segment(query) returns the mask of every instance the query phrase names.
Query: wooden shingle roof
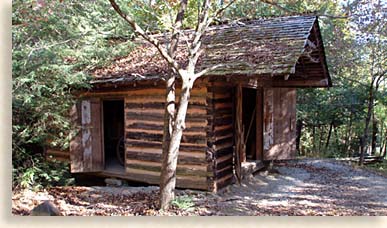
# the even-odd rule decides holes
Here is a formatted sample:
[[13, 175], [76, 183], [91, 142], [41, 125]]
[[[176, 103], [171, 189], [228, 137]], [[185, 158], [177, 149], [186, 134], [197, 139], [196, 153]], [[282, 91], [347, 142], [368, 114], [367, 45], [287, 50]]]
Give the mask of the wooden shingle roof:
[[[198, 63], [198, 70], [221, 63], [225, 65], [211, 72], [206, 76], [232, 76], [236, 75], [249, 77], [270, 76], [281, 76], [281, 79], [294, 80], [312, 79], [325, 80], [327, 86], [331, 85], [330, 79], [326, 65], [324, 49], [318, 24], [318, 18], [314, 16], [288, 16], [255, 20], [212, 26], [207, 30], [202, 42], [204, 52]], [[157, 49], [143, 41], [129, 56], [118, 60], [108, 67], [94, 71], [94, 82], [104, 82], [126, 80], [148, 80], [162, 77], [169, 73], [169, 68], [165, 60], [158, 54]], [[185, 65], [186, 45], [183, 39], [189, 39], [193, 31], [187, 30], [180, 43], [177, 53], [177, 58], [181, 64]], [[162, 41], [166, 35], [154, 35]]]

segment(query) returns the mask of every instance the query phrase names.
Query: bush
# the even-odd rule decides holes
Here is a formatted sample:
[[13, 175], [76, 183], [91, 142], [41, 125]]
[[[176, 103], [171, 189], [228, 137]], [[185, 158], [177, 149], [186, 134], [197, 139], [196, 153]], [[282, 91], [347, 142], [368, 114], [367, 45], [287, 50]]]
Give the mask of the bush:
[[42, 154], [38, 153], [31, 155], [23, 149], [18, 153], [18, 157], [13, 157], [13, 167], [12, 171], [13, 183], [13, 189], [20, 188], [26, 188], [36, 190], [40, 189], [44, 187], [57, 186], [64, 186], [71, 185], [75, 182], [70, 173], [69, 166], [68, 162], [54, 161], [56, 160], [50, 161], [45, 159]]

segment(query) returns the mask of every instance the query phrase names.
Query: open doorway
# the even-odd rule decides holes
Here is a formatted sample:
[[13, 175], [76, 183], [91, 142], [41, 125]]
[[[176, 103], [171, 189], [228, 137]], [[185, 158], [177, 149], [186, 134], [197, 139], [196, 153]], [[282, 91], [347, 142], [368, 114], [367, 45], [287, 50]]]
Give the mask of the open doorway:
[[104, 143], [105, 170], [118, 171], [124, 171], [124, 100], [104, 100], [103, 103], [103, 123], [104, 135], [103, 139]]
[[244, 137], [246, 149], [245, 151], [246, 155], [246, 160], [256, 160], [256, 125], [257, 127], [256, 121], [257, 93], [257, 89], [243, 88], [242, 91], [242, 122], [244, 129]]

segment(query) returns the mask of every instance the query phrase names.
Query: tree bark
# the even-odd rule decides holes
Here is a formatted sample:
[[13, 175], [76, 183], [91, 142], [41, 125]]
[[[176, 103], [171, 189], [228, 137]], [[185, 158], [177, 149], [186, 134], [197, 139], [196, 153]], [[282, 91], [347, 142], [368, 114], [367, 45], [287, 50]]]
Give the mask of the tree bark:
[[180, 103], [178, 109], [176, 118], [174, 124], [169, 145], [168, 155], [166, 161], [165, 167], [163, 167], [165, 173], [160, 177], [162, 178], [161, 182], [163, 187], [160, 191], [160, 208], [165, 210], [169, 208], [170, 203], [174, 198], [174, 191], [176, 184], [176, 172], [178, 153], [180, 145], [183, 132], [185, 128], [185, 122], [192, 85], [194, 83], [187, 82], [186, 83], [183, 78], [183, 82], [180, 99]]
[[166, 83], [166, 100], [164, 118], [163, 140], [162, 149], [162, 164], [160, 176], [160, 205], [162, 205], [163, 194], [165, 193], [165, 188], [168, 182], [168, 172], [170, 156], [168, 152], [169, 152], [169, 145], [172, 132], [173, 123], [175, 111], [175, 77], [173, 76], [168, 79]]
[[374, 98], [373, 89], [374, 91], [373, 84], [374, 80], [372, 80], [370, 87], [369, 94], [367, 110], [367, 115], [365, 121], [365, 126], [362, 138], [361, 137], [360, 154], [359, 165], [362, 166], [363, 166], [364, 162], [365, 150], [366, 144], [367, 146], [368, 134], [369, 126], [373, 109]]
[[[175, 113], [175, 90], [176, 76], [173, 74], [177, 72], [171, 67], [171, 74], [167, 80], [166, 87], [166, 100], [164, 118], [163, 140], [162, 149], [162, 165], [160, 175], [160, 200], [159, 204], [161, 209], [168, 209], [170, 201], [175, 197], [173, 195], [168, 188], [170, 179], [170, 171], [174, 167], [169, 165], [172, 163], [169, 161], [173, 160], [173, 156], [169, 152], [169, 145], [171, 140], [171, 136], [173, 132], [174, 121]], [[169, 54], [174, 60], [179, 40], [179, 30], [181, 29], [183, 22], [185, 13], [187, 6], [188, 0], [181, 0], [179, 11], [176, 17], [175, 24], [173, 28], [169, 50]], [[177, 161], [177, 155], [176, 158]]]
[[322, 150], [323, 140], [324, 136], [323, 138], [325, 132], [324, 131], [324, 127], [325, 126], [321, 125], [319, 127], [319, 141], [318, 150], [318, 154], [320, 155]]
[[372, 134], [371, 141], [372, 139], [371, 144], [371, 154], [374, 155], [375, 155], [376, 149], [377, 140], [378, 128], [378, 122], [376, 118], [375, 119], [375, 115], [373, 112], [372, 117]]
[[327, 139], [325, 147], [325, 151], [327, 151], [329, 144], [332, 132], [333, 126], [333, 121], [331, 121], [327, 137]]
[[302, 132], [303, 124], [303, 123], [301, 119], [297, 119], [296, 126], [296, 149], [299, 155], [300, 153], [301, 155], [300, 146], [300, 141]]
[[316, 131], [315, 127], [316, 129], [315, 125], [312, 125], [312, 139], [313, 137], [312, 142], [313, 145], [312, 148], [313, 152], [312, 150], [312, 155], [316, 153]]
[[345, 147], [347, 151], [347, 156], [349, 157], [353, 156], [352, 155], [350, 148], [351, 149], [352, 132], [353, 113], [352, 104], [351, 106], [351, 110], [349, 120], [348, 129], [346, 137], [345, 145], [344, 149]]

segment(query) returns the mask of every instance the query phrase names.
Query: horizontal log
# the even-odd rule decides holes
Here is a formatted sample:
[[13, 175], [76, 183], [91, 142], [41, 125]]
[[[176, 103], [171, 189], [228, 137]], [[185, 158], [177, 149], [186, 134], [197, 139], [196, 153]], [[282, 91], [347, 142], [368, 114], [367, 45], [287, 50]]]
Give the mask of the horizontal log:
[[[133, 89], [127, 91], [127, 94], [131, 96], [140, 95], [154, 95], [154, 96], [158, 95], [165, 96], [166, 92], [165, 88], [160, 87], [158, 88], [151, 88]], [[191, 90], [191, 94], [193, 95], [202, 94], [206, 94], [207, 90], [207, 88], [203, 86], [204, 87], [195, 88], [195, 87]], [[181, 90], [179, 89], [181, 88], [176, 88], [176, 94], [179, 94]]]
[[229, 132], [229, 133], [224, 135], [220, 135], [216, 134], [214, 138], [213, 136], [213, 142], [214, 140], [215, 144], [219, 144], [219, 142], [223, 142], [224, 140], [228, 140], [232, 141], [233, 140], [233, 136], [234, 136], [233, 132], [231, 130], [227, 132]]
[[[126, 115], [126, 119], [139, 120], [159, 121], [162, 121], [164, 117], [164, 113], [140, 113], [129, 111], [128, 111], [124, 114]], [[208, 115], [203, 115], [187, 113], [186, 122], [202, 122], [207, 123], [207, 119]]]
[[[152, 126], [163, 127], [164, 125], [163, 119], [153, 120], [147, 120], [131, 119], [127, 119], [125, 120], [126, 126], [127, 126], [135, 124]], [[192, 128], [205, 128], [207, 125], [207, 120], [203, 120], [200, 122], [196, 122], [188, 121], [185, 123], [187, 128], [187, 129]]]
[[[162, 142], [163, 138], [163, 135], [161, 134], [154, 134], [142, 132], [132, 133], [134, 132], [125, 132], [125, 138], [128, 139], [134, 139], [138, 140], [151, 141]], [[205, 136], [195, 135], [189, 135], [183, 134], [181, 141], [182, 142], [197, 143], [201, 144], [205, 144], [207, 141], [206, 137]]]
[[[125, 103], [125, 109], [145, 109], [150, 110], [155, 109], [159, 109], [164, 111], [165, 105], [164, 107], [164, 102], [159, 102], [151, 101], [144, 103], [140, 103], [134, 102], [136, 103], [132, 103], [129, 101]], [[190, 101], [189, 103], [188, 110], [189, 112], [192, 108], [193, 110], [198, 109], [205, 109], [206, 107], [206, 105], [202, 103], [197, 103], [193, 101]]]
[[[128, 134], [136, 134], [140, 133], [147, 134], [157, 134], [162, 136], [163, 134], [163, 133], [162, 129], [156, 130], [150, 129], [152, 130], [147, 129], [137, 128], [138, 129], [130, 128], [131, 127], [127, 128], [126, 127], [125, 132]], [[183, 132], [183, 136], [193, 136], [200, 137], [198, 136], [205, 138], [206, 136], [206, 132], [204, 131], [190, 131], [184, 130]]]
[[233, 154], [227, 154], [227, 155], [220, 157], [214, 160], [215, 165], [214, 163], [215, 168], [213, 169], [218, 170], [219, 170], [224, 168], [228, 166], [233, 164]]
[[231, 147], [226, 147], [228, 148], [219, 149], [221, 150], [216, 150], [214, 154], [215, 158], [219, 158], [227, 155], [233, 154], [233, 148]]
[[[160, 177], [160, 176], [159, 172], [154, 172], [139, 170], [128, 168], [127, 167], [126, 171], [128, 178], [129, 176], [131, 180], [139, 181], [151, 184], [155, 184], [159, 185]], [[176, 186], [179, 188], [188, 188], [206, 190], [208, 189], [207, 178], [205, 177], [200, 177], [192, 176], [194, 177], [184, 176], [177, 176]]]
[[212, 148], [216, 150], [220, 150], [226, 148], [231, 148], [235, 145], [234, 144], [232, 137], [230, 140], [230, 138], [227, 138], [223, 139], [215, 141], [214, 146]]
[[211, 117], [208, 120], [208, 124], [211, 125], [216, 125], [214, 126], [221, 125], [226, 125], [233, 124], [233, 121], [232, 114], [227, 114], [219, 116], [215, 114], [212, 119]]
[[[131, 151], [135, 152], [139, 152], [155, 154], [161, 154], [162, 152], [162, 147], [157, 148], [133, 146], [132, 144], [128, 144], [127, 142], [126, 147], [126, 152], [131, 152]], [[188, 156], [190, 157], [205, 158], [205, 149], [194, 151], [195, 150], [189, 151], [183, 151], [180, 147], [179, 151], [179, 155]]]
[[[127, 159], [136, 160], [148, 161], [153, 162], [157, 162], [161, 163], [162, 161], [162, 154], [160, 153], [147, 153], [129, 150], [128, 152], [127, 150], [126, 157]], [[208, 163], [205, 158], [189, 156], [181, 155], [183, 154], [179, 153], [178, 158], [178, 164], [189, 165], [201, 165], [206, 166], [209, 164]]]
[[232, 88], [230, 87], [209, 87], [208, 90], [208, 92], [212, 92], [214, 94], [218, 93], [227, 94], [231, 94], [232, 90]]
[[[164, 115], [165, 110], [162, 108], [156, 109], [158, 108], [136, 108], [138, 109], [130, 108], [125, 108], [125, 113], [129, 113], [146, 114], [153, 114]], [[193, 108], [192, 107], [188, 107], [187, 114], [188, 118], [189, 116], [198, 115], [205, 115], [207, 114], [207, 110], [205, 106], [197, 106]]]
[[220, 179], [226, 176], [230, 176], [228, 175], [233, 174], [233, 168], [232, 163], [231, 165], [227, 166], [222, 169], [219, 170], [215, 170], [215, 174], [214, 175], [216, 179]]
[[[178, 164], [176, 170], [177, 175], [186, 176], [211, 176], [214, 174], [211, 172], [207, 172], [207, 166], [205, 165], [194, 165], [182, 164]], [[161, 172], [161, 162], [151, 162], [147, 161], [137, 160], [126, 159], [126, 166], [127, 168], [138, 169], [156, 172]]]
[[[125, 99], [125, 103], [130, 103], [135, 104], [142, 103], [146, 103], [150, 102], [155, 103], [164, 103], [165, 101], [165, 97], [161, 96], [145, 95], [141, 95], [143, 96], [132, 96], [130, 97], [126, 96]], [[198, 97], [192, 96], [190, 99], [189, 104], [204, 105], [208, 104], [207, 103], [207, 99], [206, 98], [202, 96]], [[179, 98], [176, 98], [176, 103], [180, 102], [179, 101]]]
[[[159, 142], [139, 140], [126, 139], [127, 150], [128, 149], [132, 148], [130, 147], [135, 147], [143, 149], [157, 149], [157, 151], [161, 152], [162, 144], [162, 142]], [[203, 154], [207, 151], [207, 147], [208, 148], [206, 144], [194, 144], [186, 143], [182, 142], [179, 149], [180, 152], [196, 152], [202, 154]]]
[[234, 181], [234, 175], [232, 174], [228, 174], [230, 175], [227, 175], [220, 179], [215, 181], [216, 187], [216, 189], [217, 191], [233, 183], [234, 183], [235, 179]]
[[228, 124], [224, 125], [220, 125], [214, 126], [214, 131], [218, 133], [218, 134], [222, 134], [219, 132], [226, 131], [228, 134], [230, 130], [231, 132], [233, 128], [233, 125], [231, 124]]
[[[215, 101], [214, 104], [215, 111], [216, 109], [217, 111], [223, 109], [230, 110], [232, 111], [233, 106], [232, 101], [228, 101], [224, 102]], [[220, 99], [223, 100], [225, 99]]]
[[[130, 124], [126, 125], [126, 129], [134, 129], [153, 130], [157, 130], [162, 131], [164, 127], [163, 125], [157, 124], [142, 123], [136, 122], [131, 122]], [[184, 129], [184, 132], [204, 132], [206, 131], [206, 127], [203, 126], [203, 125], [199, 127], [198, 126], [194, 126], [187, 124], [186, 127], [188, 128]]]
[[217, 99], [221, 99], [228, 98], [232, 97], [232, 93], [230, 92], [226, 93], [222, 93], [214, 92], [216, 93], [212, 93], [212, 98], [216, 100]]

